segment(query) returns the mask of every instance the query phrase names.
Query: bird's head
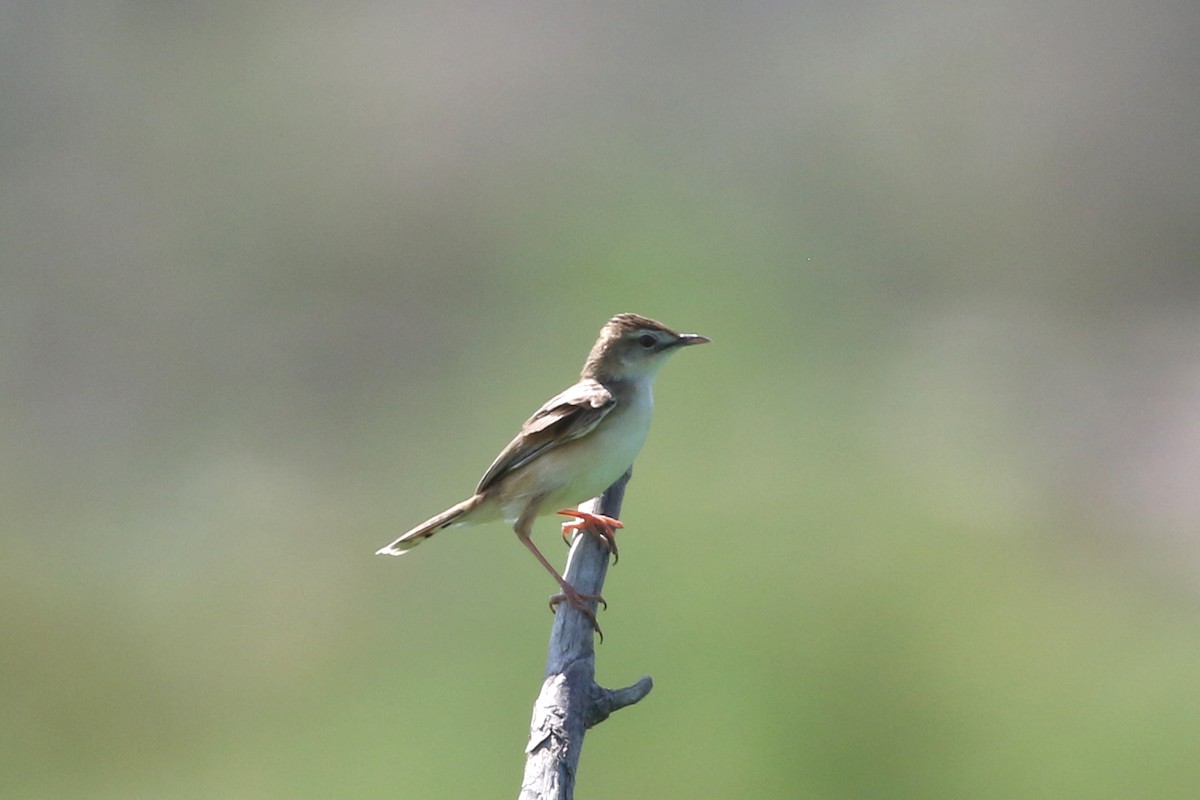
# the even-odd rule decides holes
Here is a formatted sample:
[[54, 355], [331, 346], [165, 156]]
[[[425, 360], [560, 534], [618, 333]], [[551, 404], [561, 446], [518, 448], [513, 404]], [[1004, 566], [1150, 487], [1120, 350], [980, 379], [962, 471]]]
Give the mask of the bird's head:
[[678, 332], [654, 320], [633, 313], [623, 313], [615, 316], [606, 323], [589, 355], [581, 376], [601, 381], [627, 380], [653, 376], [670, 355], [683, 347], [711, 342], [708, 338], [699, 334]]

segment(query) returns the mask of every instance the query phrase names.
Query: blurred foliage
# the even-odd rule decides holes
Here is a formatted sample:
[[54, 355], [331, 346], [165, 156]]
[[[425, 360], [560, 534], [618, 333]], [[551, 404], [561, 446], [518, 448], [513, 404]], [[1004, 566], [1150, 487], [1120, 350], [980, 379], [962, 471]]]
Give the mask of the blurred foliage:
[[551, 584], [503, 526], [462, 530], [398, 562], [370, 555], [400, 531], [465, 495], [526, 414], [572, 379], [600, 324], [616, 311], [638, 311], [716, 341], [671, 363], [658, 380], [658, 419], [626, 499], [622, 560], [609, 579], [598, 677], [611, 686], [654, 675], [653, 695], [589, 733], [579, 784], [584, 797], [989, 798], [1191, 798], [1200, 782], [1195, 708], [1200, 695], [1200, 502], [1199, 138], [1194, 5], [1008, 1], [997, 4], [630, 5], [8, 3], [0, 12], [0, 346], [3, 509], [0, 795], [16, 798], [496, 797], [516, 795], [530, 705], [541, 682]]

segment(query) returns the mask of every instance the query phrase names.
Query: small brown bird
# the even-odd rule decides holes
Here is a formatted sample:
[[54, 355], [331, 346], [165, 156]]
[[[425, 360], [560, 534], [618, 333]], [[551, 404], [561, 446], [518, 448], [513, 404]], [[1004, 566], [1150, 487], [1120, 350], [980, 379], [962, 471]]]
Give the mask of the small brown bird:
[[[557, 581], [563, 593], [550, 599], [553, 606], [564, 599], [587, 616], [597, 629], [595, 617], [585, 601], [604, 601], [599, 596], [583, 595], [568, 583], [530, 540], [534, 519], [564, 506], [573, 506], [602, 493], [630, 467], [647, 437], [653, 407], [652, 388], [655, 375], [670, 354], [686, 346], [710, 342], [700, 334], [678, 332], [654, 320], [626, 312], [613, 317], [602, 329], [586, 360], [578, 382], [546, 402], [523, 425], [519, 433], [490, 465], [471, 497], [425, 521], [376, 553], [400, 556], [444, 528], [503, 519], [512, 525], [520, 540]], [[617, 520], [569, 509], [556, 512], [577, 518], [574, 522], [564, 523], [564, 530], [588, 527], [615, 551], [614, 529], [622, 526]]]

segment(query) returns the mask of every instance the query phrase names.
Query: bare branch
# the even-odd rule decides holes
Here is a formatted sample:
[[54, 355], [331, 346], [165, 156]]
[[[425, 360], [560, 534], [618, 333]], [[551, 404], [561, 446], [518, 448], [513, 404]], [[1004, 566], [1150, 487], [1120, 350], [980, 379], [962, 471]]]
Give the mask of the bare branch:
[[[594, 632], [589, 619], [566, 603], [559, 603], [549, 645], [545, 682], [533, 708], [525, 771], [520, 800], [572, 800], [576, 772], [586, 729], [605, 720], [611, 713], [641, 700], [652, 688], [652, 679], [644, 677], [631, 686], [615, 690], [604, 689], [595, 683]], [[608, 566], [608, 551], [593, 535], [575, 535], [564, 576], [580, 593], [597, 595], [601, 593]], [[629, 470], [601, 496], [581, 505], [581, 510], [618, 519], [626, 485], [633, 470]]]

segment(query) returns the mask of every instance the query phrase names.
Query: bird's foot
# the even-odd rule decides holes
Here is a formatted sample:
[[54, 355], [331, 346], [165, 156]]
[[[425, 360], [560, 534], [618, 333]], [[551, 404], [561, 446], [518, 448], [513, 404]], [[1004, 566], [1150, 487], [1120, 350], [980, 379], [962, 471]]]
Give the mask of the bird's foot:
[[552, 611], [556, 611], [558, 605], [565, 602], [585, 616], [603, 642], [603, 635], [594, 610], [588, 603], [598, 603], [607, 609], [607, 603], [601, 595], [594, 595], [581, 593], [564, 580], [561, 585], [563, 591], [551, 597], [549, 603]]
[[563, 540], [570, 544], [572, 534], [577, 531], [586, 531], [594, 535], [613, 556], [613, 563], [617, 563], [619, 556], [615, 536], [616, 529], [623, 528], [623, 524], [620, 520], [603, 515], [593, 514], [575, 509], [563, 509], [556, 513], [576, 519], [561, 524]]

